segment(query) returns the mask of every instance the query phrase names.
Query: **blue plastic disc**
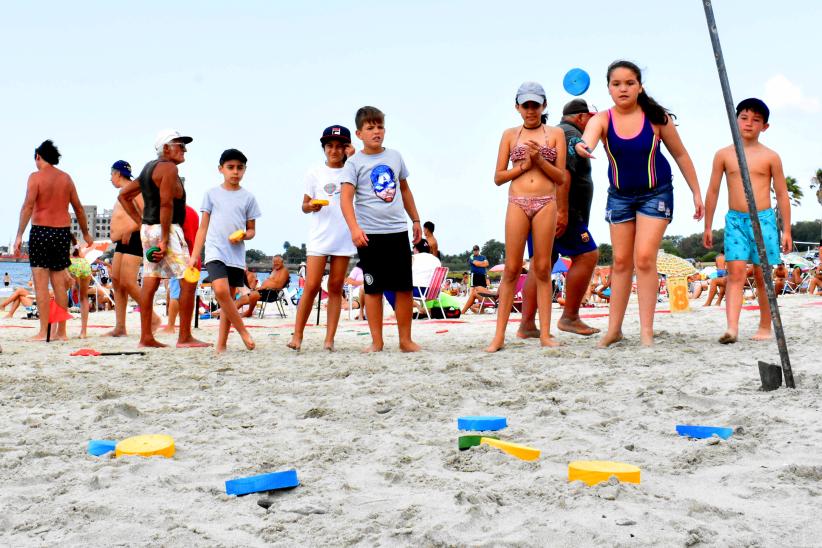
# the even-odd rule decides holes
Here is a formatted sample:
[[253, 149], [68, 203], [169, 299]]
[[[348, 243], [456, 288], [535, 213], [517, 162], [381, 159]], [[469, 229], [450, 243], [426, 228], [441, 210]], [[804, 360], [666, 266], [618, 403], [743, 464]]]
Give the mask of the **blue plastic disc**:
[[507, 427], [507, 421], [505, 417], [493, 416], [467, 416], [458, 418], [457, 425], [459, 430], [482, 431], [493, 431], [502, 429]]
[[728, 439], [733, 433], [733, 429], [726, 427], [703, 426], [687, 425], [676, 425], [676, 430], [679, 435], [694, 438], [702, 439], [711, 437], [715, 434], [724, 439]]
[[117, 440], [90, 440], [88, 444], [88, 453], [94, 456], [100, 456], [112, 451], [114, 451], [117, 444]]
[[296, 470], [291, 470], [283, 471], [229, 480], [225, 482], [226, 493], [229, 495], [242, 495], [257, 492], [296, 487], [299, 483]]
[[563, 79], [563, 88], [570, 94], [576, 96], [584, 94], [588, 89], [590, 85], [590, 76], [586, 71], [580, 68], [573, 68], [567, 72]]

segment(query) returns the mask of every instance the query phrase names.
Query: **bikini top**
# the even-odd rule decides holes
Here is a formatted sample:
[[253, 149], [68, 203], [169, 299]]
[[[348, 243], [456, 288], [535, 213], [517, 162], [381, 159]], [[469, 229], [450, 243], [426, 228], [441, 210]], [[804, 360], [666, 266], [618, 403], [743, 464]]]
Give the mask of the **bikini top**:
[[[512, 162], [523, 160], [527, 157], [529, 148], [525, 145], [517, 145], [510, 151], [509, 160]], [[541, 146], [539, 152], [542, 158], [550, 162], [555, 162], [557, 155], [557, 147]], [[517, 135], [516, 144], [518, 142], [524, 126], [521, 126]], [[543, 124], [542, 127], [547, 141], [547, 130]]]

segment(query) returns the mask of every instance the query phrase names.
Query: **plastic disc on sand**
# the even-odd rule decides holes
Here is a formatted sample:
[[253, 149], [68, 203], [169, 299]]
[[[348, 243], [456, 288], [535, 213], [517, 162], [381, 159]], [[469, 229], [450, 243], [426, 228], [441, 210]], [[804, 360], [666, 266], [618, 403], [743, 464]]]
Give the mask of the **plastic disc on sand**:
[[640, 468], [629, 464], [607, 461], [574, 461], [569, 464], [568, 469], [568, 481], [581, 480], [589, 486], [608, 481], [611, 476], [615, 476], [620, 482], [631, 483], [640, 483]]
[[325, 206], [329, 205], [329, 200], [319, 199], [313, 199], [309, 201], [311, 205], [318, 205]]
[[146, 259], [150, 262], [159, 262], [154, 259], [154, 253], [160, 251], [160, 248], [156, 246], [153, 246], [146, 250], [145, 255]]
[[484, 431], [491, 431], [500, 430], [507, 427], [507, 421], [505, 417], [493, 416], [466, 416], [458, 418], [457, 425], [459, 430]]
[[155, 434], [130, 437], [116, 444], [115, 456], [119, 457], [124, 455], [151, 456], [162, 456], [170, 459], [175, 453], [175, 447], [174, 440], [170, 435]]
[[94, 456], [100, 456], [115, 450], [117, 444], [117, 440], [90, 440], [88, 443], [88, 447], [87, 449], [88, 453]]
[[296, 487], [299, 483], [296, 470], [291, 470], [283, 471], [229, 480], [225, 481], [226, 494], [231, 495], [242, 495], [257, 492]]
[[464, 436], [460, 436], [458, 439], [458, 446], [459, 450], [466, 450], [470, 448], [470, 447], [479, 446], [482, 438], [484, 437], [487, 439], [499, 439], [496, 437], [491, 436], [469, 435]]
[[481, 437], [481, 443], [497, 448], [508, 454], [523, 460], [530, 461], [537, 460], [542, 452], [539, 449], [504, 441], [488, 437]]
[[200, 272], [197, 268], [189, 267], [184, 270], [183, 276], [186, 281], [193, 284], [199, 282], [200, 276]]
[[563, 87], [570, 95], [578, 96], [584, 94], [588, 89], [590, 85], [590, 77], [586, 71], [580, 68], [573, 68], [567, 72], [563, 79]]
[[703, 426], [687, 425], [676, 425], [676, 430], [679, 435], [698, 439], [709, 438], [715, 434], [723, 439], [728, 439], [733, 433], [733, 429], [728, 427]]

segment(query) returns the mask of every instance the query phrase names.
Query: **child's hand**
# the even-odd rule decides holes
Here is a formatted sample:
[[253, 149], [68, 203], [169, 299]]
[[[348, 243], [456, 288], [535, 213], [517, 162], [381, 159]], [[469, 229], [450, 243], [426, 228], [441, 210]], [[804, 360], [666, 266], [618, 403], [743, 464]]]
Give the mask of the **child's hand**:
[[521, 167], [522, 173], [524, 173], [532, 168], [533, 164], [533, 161], [529, 153], [524, 159], [523, 159], [520, 165]]
[[694, 202], [695, 212], [693, 218], [696, 220], [701, 220], [704, 216], [704, 205], [701, 196], [699, 192], [694, 194], [693, 200]]
[[580, 142], [575, 145], [575, 150], [578, 155], [583, 158], [593, 159], [595, 158], [592, 153], [593, 151], [588, 148], [584, 142]]
[[368, 243], [368, 239], [366, 234], [362, 230], [358, 225], [352, 232], [352, 241], [356, 247], [366, 247]]
[[197, 264], [197, 258], [193, 256], [189, 259], [189, 260], [187, 264], [187, 268], [196, 268]]
[[706, 228], [703, 235], [703, 246], [708, 249], [712, 249], [713, 247], [712, 231], [710, 228]]
[[346, 144], [345, 150], [344, 152], [347, 158], [349, 158], [353, 156], [356, 152], [355, 148], [352, 144], [348, 144], [347, 146]]
[[787, 253], [791, 251], [793, 246], [792, 237], [789, 231], [783, 232], [781, 244], [782, 250], [783, 253]]

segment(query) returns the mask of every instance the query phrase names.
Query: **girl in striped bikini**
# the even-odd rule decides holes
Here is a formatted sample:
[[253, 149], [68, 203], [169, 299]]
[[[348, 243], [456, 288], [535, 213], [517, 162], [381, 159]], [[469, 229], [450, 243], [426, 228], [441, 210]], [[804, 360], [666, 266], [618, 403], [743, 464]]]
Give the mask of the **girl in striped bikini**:
[[564, 183], [566, 150], [564, 132], [559, 128], [547, 126], [543, 113], [547, 106], [545, 91], [539, 83], [527, 82], [522, 84], [517, 92], [515, 106], [522, 118], [523, 125], [505, 130], [501, 139], [494, 180], [498, 186], [510, 181], [505, 228], [505, 266], [499, 291], [496, 332], [486, 351], [494, 352], [504, 347], [506, 329], [514, 296], [514, 290], [521, 272], [523, 252], [528, 234], [532, 233], [534, 253], [530, 268], [535, 275], [537, 283], [537, 299], [540, 323], [540, 341], [543, 346], [557, 346], [549, 333], [551, 306], [550, 262], [557, 216], [556, 201], [556, 186]]
[[663, 142], [677, 164], [692, 193], [696, 220], [703, 217], [703, 205], [696, 173], [691, 159], [682, 143], [673, 121], [674, 116], [644, 92], [639, 66], [627, 61], [616, 61], [607, 68], [608, 90], [615, 104], [610, 110], [597, 114], [586, 126], [582, 141], [575, 146], [576, 152], [584, 157], [593, 158], [591, 152], [602, 139], [609, 162], [609, 187], [606, 214], [613, 246], [612, 289], [608, 330], [597, 346], [606, 347], [622, 339], [622, 323], [631, 292], [633, 271], [636, 267], [641, 343], [647, 347], [653, 344], [653, 321], [658, 289], [656, 258], [665, 231], [673, 215], [672, 169], [659, 148]]

